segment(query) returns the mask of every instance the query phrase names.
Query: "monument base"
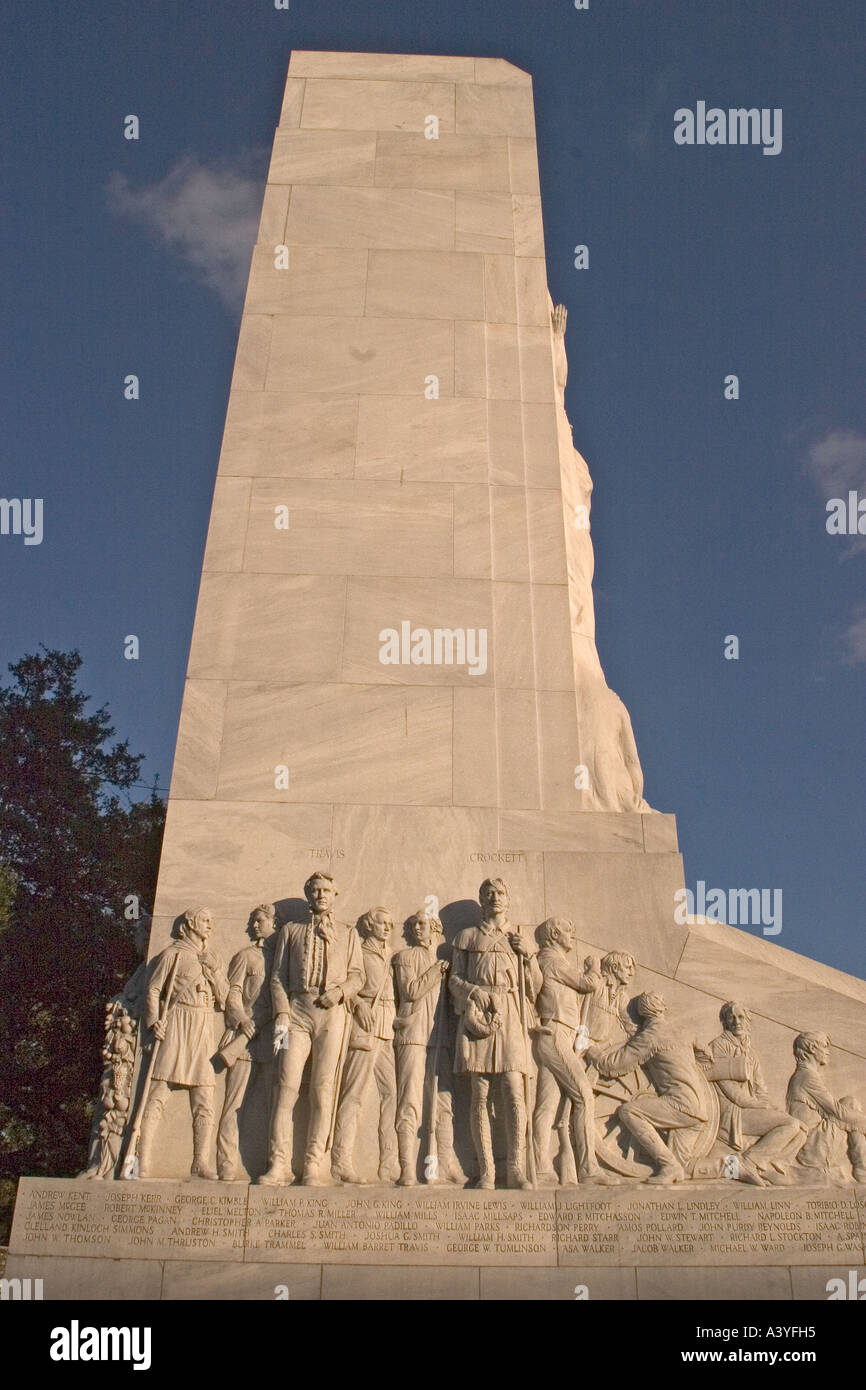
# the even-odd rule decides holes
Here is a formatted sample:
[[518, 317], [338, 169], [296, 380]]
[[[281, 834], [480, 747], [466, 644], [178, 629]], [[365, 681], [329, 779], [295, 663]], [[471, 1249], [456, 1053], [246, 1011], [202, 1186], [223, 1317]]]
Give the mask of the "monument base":
[[120, 1182], [26, 1178], [20, 1182], [6, 1278], [41, 1280], [45, 1300], [320, 1299], [634, 1299], [827, 1300], [829, 1280], [866, 1276], [866, 1191], [852, 1186], [759, 1189], [718, 1181], [655, 1189], [639, 1185], [484, 1192], [440, 1186], [397, 1189], [390, 1187], [278, 1188], [194, 1181]]

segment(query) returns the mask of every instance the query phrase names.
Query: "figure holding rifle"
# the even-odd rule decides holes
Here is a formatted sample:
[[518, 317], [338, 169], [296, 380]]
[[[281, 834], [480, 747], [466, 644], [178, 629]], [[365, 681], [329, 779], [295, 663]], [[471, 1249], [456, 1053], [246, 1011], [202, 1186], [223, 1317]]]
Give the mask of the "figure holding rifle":
[[470, 1121], [479, 1167], [479, 1189], [491, 1189], [496, 1185], [490, 1110], [492, 1084], [498, 1080], [505, 1111], [507, 1139], [507, 1186], [526, 1189], [533, 1187], [527, 1172], [527, 1118], [529, 1091], [534, 1069], [528, 1035], [535, 1024], [534, 1002], [543, 980], [532, 947], [509, 918], [509, 891], [502, 878], [486, 879], [479, 891], [482, 913], [481, 925], [462, 930], [456, 938], [449, 987], [459, 1018], [456, 1046], [455, 1072], [469, 1073], [471, 1086]]
[[[215, 1116], [214, 1097], [215, 1075], [211, 1059], [213, 1051], [213, 1013], [224, 1007], [229, 987], [222, 959], [208, 948], [213, 923], [208, 909], [200, 908], [186, 911], [175, 926], [176, 938], [156, 959], [145, 998], [144, 1024], [153, 1031], [153, 1051], [139, 1110], [141, 1118], [138, 1144], [139, 1178], [152, 1177], [154, 1140], [170, 1090], [181, 1089], [188, 1091], [193, 1125], [193, 1159], [190, 1176], [211, 1180], [217, 1176], [209, 1158]], [[128, 1149], [132, 1154], [133, 1133]]]

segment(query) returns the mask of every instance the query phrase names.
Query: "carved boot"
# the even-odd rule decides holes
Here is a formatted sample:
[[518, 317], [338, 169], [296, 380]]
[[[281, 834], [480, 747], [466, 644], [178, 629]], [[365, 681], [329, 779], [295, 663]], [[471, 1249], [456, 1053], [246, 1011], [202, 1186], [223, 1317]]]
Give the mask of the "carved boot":
[[206, 1116], [198, 1115], [193, 1122], [193, 1148], [194, 1156], [190, 1171], [192, 1177], [212, 1181], [218, 1181], [217, 1172], [208, 1159], [213, 1126], [211, 1119]]
[[399, 1186], [417, 1186], [417, 1164], [420, 1145], [417, 1136], [410, 1130], [404, 1128], [398, 1131], [397, 1136], [400, 1170], [400, 1175], [397, 1181]]
[[[552, 1125], [548, 1122], [543, 1122], [534, 1126], [533, 1142], [537, 1182], [540, 1187], [557, 1187], [561, 1181], [563, 1185], [576, 1185], [577, 1178], [571, 1153], [570, 1138], [566, 1135], [566, 1143], [561, 1145], [561, 1159], [562, 1173], [559, 1177], [551, 1159]], [[564, 1135], [561, 1126], [558, 1131], [561, 1141]]]
[[150, 1107], [146, 1105], [142, 1121], [138, 1139], [137, 1152], [138, 1176], [141, 1181], [153, 1176], [153, 1156], [156, 1133], [161, 1115], [161, 1109], [156, 1113]]
[[466, 1178], [453, 1147], [453, 1126], [450, 1117], [444, 1119], [440, 1119], [436, 1127], [436, 1134], [438, 1158], [438, 1180], [443, 1183], [463, 1186], [466, 1182]]
[[507, 1136], [507, 1186], [514, 1189], [531, 1190], [532, 1184], [526, 1173], [526, 1125], [524, 1105], [512, 1102], [508, 1104], [506, 1114]]
[[380, 1149], [380, 1160], [378, 1170], [378, 1180], [384, 1184], [391, 1184], [398, 1179], [402, 1171], [399, 1164], [396, 1151], [393, 1142]]
[[355, 1171], [353, 1157], [357, 1125], [357, 1114], [341, 1118], [338, 1111], [338, 1116], [331, 1158], [331, 1175], [333, 1179], [352, 1185], [360, 1185], [363, 1181]]
[[656, 1171], [646, 1180], [648, 1184], [667, 1185], [686, 1180], [685, 1170], [651, 1124], [639, 1116], [629, 1115], [628, 1130], [637, 1139], [638, 1143], [655, 1165]]
[[470, 1103], [470, 1128], [479, 1167], [478, 1188], [484, 1190], [491, 1190], [495, 1188], [495, 1168], [490, 1121], [486, 1101]]

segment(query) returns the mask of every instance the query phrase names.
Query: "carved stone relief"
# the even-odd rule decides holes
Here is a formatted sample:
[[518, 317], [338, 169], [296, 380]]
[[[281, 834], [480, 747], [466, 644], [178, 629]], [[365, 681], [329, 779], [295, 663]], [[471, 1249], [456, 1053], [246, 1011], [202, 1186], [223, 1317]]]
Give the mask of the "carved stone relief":
[[[304, 1082], [308, 1093], [299, 1180], [305, 1186], [440, 1183], [492, 1190], [498, 1182], [512, 1188], [731, 1181], [764, 1187], [827, 1182], [866, 1182], [866, 1114], [853, 1096], [835, 1097], [826, 1078], [830, 1039], [803, 1032], [794, 1041], [795, 1066], [784, 1103], [769, 1094], [752, 1037], [750, 1012], [741, 1002], [727, 1001], [719, 1013], [722, 1031], [705, 1044], [691, 1038], [656, 991], [632, 995], [635, 961], [624, 951], [575, 961], [575, 925], [566, 918], [549, 918], [533, 931], [511, 921], [509, 889], [502, 878], [487, 878], [479, 890], [479, 922], [457, 932], [449, 951], [439, 917], [420, 911], [404, 923], [406, 945], [391, 951], [395, 922], [386, 907], [371, 908], [352, 926], [336, 917], [337, 888], [331, 875], [316, 871], [306, 883], [307, 919], [277, 925], [274, 905], [255, 907], [246, 928], [251, 941], [234, 955], [227, 970], [209, 946], [211, 915], [203, 908], [187, 911], [175, 924], [174, 939], [107, 1009], [106, 1061], [86, 1176], [152, 1177], [154, 1145], [169, 1091], [188, 1092], [193, 1132], [192, 1177], [241, 1181], [238, 1129], [251, 1086], [265, 1086], [269, 1099], [268, 1163], [254, 1180], [267, 1188], [292, 1184], [296, 1111]], [[469, 1179], [454, 1149], [458, 1100], [464, 1108], [478, 1175]], [[364, 1122], [379, 1137], [376, 1173], [359, 1172], [356, 1140]], [[216, 1080], [225, 1071], [225, 1089], [212, 1168]], [[504, 1132], [505, 1167], [497, 1170], [494, 1133]], [[213, 1028], [215, 1011], [223, 1011], [225, 1028], [214, 1053]], [[134, 1105], [133, 1061], [139, 1025], [139, 1077]]]

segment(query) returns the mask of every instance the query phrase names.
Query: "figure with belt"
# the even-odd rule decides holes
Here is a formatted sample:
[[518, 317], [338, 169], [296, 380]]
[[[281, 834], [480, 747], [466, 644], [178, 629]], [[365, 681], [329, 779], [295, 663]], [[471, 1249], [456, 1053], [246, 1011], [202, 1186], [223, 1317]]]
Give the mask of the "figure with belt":
[[527, 1032], [535, 1023], [533, 1003], [542, 986], [541, 972], [530, 943], [509, 920], [509, 891], [502, 878], [486, 879], [479, 890], [482, 913], [482, 924], [462, 930], [455, 939], [449, 987], [458, 1015], [455, 1072], [470, 1075], [470, 1125], [479, 1167], [479, 1188], [491, 1189], [496, 1185], [490, 1111], [491, 1087], [498, 1080], [505, 1113], [507, 1140], [507, 1179], [509, 1187], [530, 1188], [532, 1184], [526, 1172], [527, 1080], [534, 1072]]
[[308, 921], [285, 923], [278, 937], [271, 983], [276, 1063], [268, 1171], [256, 1180], [265, 1185], [291, 1184], [295, 1109], [307, 1060], [310, 1059], [309, 1112], [302, 1181], [307, 1186], [325, 1186], [329, 1180], [324, 1171], [337, 1087], [352, 1005], [363, 984], [364, 974], [360, 940], [355, 928], [333, 917], [337, 891], [332, 876], [318, 871], [303, 885], [310, 911]]
[[399, 1186], [416, 1186], [418, 1160], [424, 1117], [425, 1082], [429, 1083], [431, 1115], [429, 1121], [435, 1143], [436, 1165], [429, 1164], [425, 1155], [425, 1180], [464, 1184], [465, 1178], [453, 1148], [453, 1087], [451, 1057], [451, 1032], [445, 980], [450, 964], [442, 952], [443, 928], [438, 918], [419, 911], [405, 923], [410, 945], [393, 956], [393, 968], [397, 1006], [394, 1033], [397, 1076], [397, 1103], [396, 1122], [400, 1169]]
[[[217, 1175], [210, 1160], [210, 1146], [215, 1118], [214, 1091], [216, 1078], [212, 1063], [214, 1010], [224, 1007], [229, 988], [222, 959], [208, 948], [212, 925], [211, 913], [203, 908], [186, 911], [176, 926], [177, 938], [156, 959], [145, 996], [144, 1023], [160, 1043], [142, 1120], [138, 1146], [139, 1178], [152, 1176], [155, 1135], [170, 1091], [179, 1088], [188, 1091], [193, 1125], [192, 1176], [215, 1181]], [[171, 980], [170, 998], [160, 998]]]
[[553, 1127], [561, 1097], [571, 1102], [571, 1126], [574, 1137], [579, 1182], [612, 1185], [619, 1180], [602, 1172], [595, 1153], [595, 1098], [581, 1055], [581, 1001], [602, 988], [603, 982], [595, 961], [587, 957], [583, 971], [578, 970], [571, 957], [575, 939], [575, 927], [568, 918], [549, 918], [538, 931], [542, 945], [537, 958], [543, 981], [537, 1004], [540, 1024], [534, 1033], [536, 1055], [539, 1067], [533, 1130], [539, 1179], [548, 1185], [557, 1183], [550, 1152]]
[[395, 1179], [397, 1162], [395, 1136], [396, 1081], [393, 1041], [395, 1001], [388, 945], [394, 926], [392, 915], [381, 906], [366, 913], [359, 919], [356, 929], [361, 939], [364, 982], [353, 1002], [353, 1016], [337, 1111], [331, 1168], [332, 1176], [346, 1184], [362, 1183], [354, 1167], [354, 1151], [358, 1123], [370, 1080], [375, 1079], [378, 1101], [379, 1181], [389, 1183]]
[[685, 1163], [709, 1116], [693, 1045], [678, 1033], [666, 1018], [667, 1006], [663, 996], [645, 992], [635, 999], [634, 1006], [639, 1022], [633, 1036], [620, 1047], [609, 1049], [595, 1044], [586, 1049], [586, 1061], [594, 1063], [601, 1077], [621, 1077], [640, 1067], [654, 1088], [654, 1092], [642, 1092], [618, 1106], [617, 1119], [655, 1163], [655, 1172], [647, 1179], [648, 1183], [669, 1184], [686, 1179]]
[[253, 1078], [264, 1072], [270, 1077], [273, 1056], [270, 978], [277, 940], [275, 933], [275, 908], [273, 904], [261, 904], [249, 917], [248, 931], [253, 943], [240, 950], [231, 960], [228, 972], [229, 989], [225, 1007], [226, 1029], [218, 1050], [227, 1068], [224, 1100], [217, 1137], [217, 1166], [219, 1178], [224, 1181], [236, 1181], [241, 1177], [238, 1123], [241, 1110]]

